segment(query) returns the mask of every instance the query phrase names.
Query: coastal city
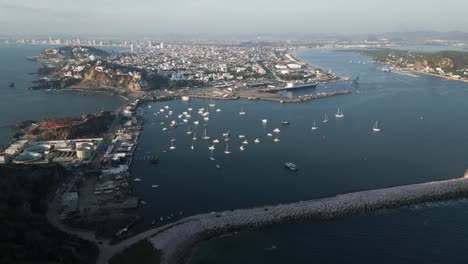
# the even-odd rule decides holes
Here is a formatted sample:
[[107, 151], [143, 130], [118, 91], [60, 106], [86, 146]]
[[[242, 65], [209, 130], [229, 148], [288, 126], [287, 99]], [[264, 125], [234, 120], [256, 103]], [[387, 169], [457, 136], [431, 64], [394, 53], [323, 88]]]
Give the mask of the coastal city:
[[466, 114], [468, 75], [468, 18], [463, 12], [468, 4], [451, 5], [429, 0], [422, 5], [398, 0], [390, 2], [328, 1], [324, 2], [272, 3], [257, 0], [228, 2], [190, 0], [166, 2], [83, 1], [76, 2], [18, 0], [14, 3], [0, 3], [0, 58], [0, 234], [0, 263], [115, 264], [152, 263], [159, 264], [316, 263], [467, 263], [468, 173], [468, 150]]

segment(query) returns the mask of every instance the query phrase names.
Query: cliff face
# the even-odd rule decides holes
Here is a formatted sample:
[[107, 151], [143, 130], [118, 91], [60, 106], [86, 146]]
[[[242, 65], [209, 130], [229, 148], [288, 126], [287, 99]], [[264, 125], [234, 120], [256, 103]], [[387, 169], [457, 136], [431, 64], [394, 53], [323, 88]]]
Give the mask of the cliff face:
[[95, 65], [83, 74], [83, 79], [80, 83], [75, 86], [85, 88], [92, 88], [96, 85], [103, 87], [112, 87], [128, 89], [132, 91], [137, 91], [142, 89], [141, 81], [141, 77], [136, 76], [132, 76], [128, 74], [112, 74], [97, 70]]

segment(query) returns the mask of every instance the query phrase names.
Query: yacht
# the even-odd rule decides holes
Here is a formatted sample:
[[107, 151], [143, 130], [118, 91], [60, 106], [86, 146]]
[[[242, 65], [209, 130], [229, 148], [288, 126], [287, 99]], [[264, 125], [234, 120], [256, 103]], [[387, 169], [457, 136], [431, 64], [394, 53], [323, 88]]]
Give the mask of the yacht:
[[241, 104], [241, 111], [239, 113], [240, 115], [244, 115], [247, 113], [243, 110], [243, 106]]
[[245, 138], [245, 135], [242, 135], [242, 134], [238, 136], [240, 140], [241, 139]]
[[187, 135], [191, 135], [193, 133], [190, 129], [190, 125], [188, 125], [188, 131], [186, 133]]
[[261, 142], [260, 139], [256, 138], [254, 141], [254, 143], [258, 144], [259, 143]]
[[171, 115], [173, 114], [173, 111], [169, 111], [168, 114]]
[[183, 115], [178, 115], [178, 118], [181, 119], [183, 118]]
[[297, 171], [297, 167], [294, 163], [290, 162], [286, 162], [285, 165], [285, 167], [292, 171]]
[[314, 119], [314, 123], [312, 127], [312, 130], [316, 130], [319, 128], [316, 126], [316, 122]]
[[143, 180], [139, 178], [136, 178], [132, 181], [136, 182], [140, 182]]
[[186, 109], [190, 112], [194, 110], [191, 108]]
[[242, 143], [242, 144], [247, 145], [248, 145], [248, 141], [246, 140], [245, 139]]
[[262, 119], [262, 124], [267, 124], [268, 120], [266, 119]]
[[240, 146], [240, 150], [243, 151], [245, 150], [245, 147], [244, 146]]
[[229, 151], [229, 146], [227, 142], [226, 144], [226, 148], [224, 152], [226, 155], [232, 154], [231, 153], [231, 151]]
[[194, 133], [194, 135], [192, 139], [192, 140], [196, 141], [194, 140], [197, 140], [196, 133]]
[[188, 119], [192, 118], [191, 117], [191, 115], [188, 114], [184, 116], [187, 118]]
[[372, 132], [380, 132], [380, 128], [378, 128], [378, 121], [376, 121], [372, 130], [374, 131]]
[[326, 113], [324, 117], [323, 123], [328, 123], [329, 119], [328, 121], [328, 116]]
[[217, 110], [216, 108], [216, 112], [222, 112], [222, 110], [218, 108]]
[[209, 150], [215, 150], [215, 146], [213, 146], [215, 145], [211, 146], [210, 145]]
[[188, 115], [188, 112], [185, 111], [181, 114], [184, 115]]
[[195, 125], [199, 125], [199, 121], [195, 121], [193, 122]]
[[213, 142], [214, 144], [218, 144], [220, 141], [218, 139], [214, 139]]
[[288, 125], [291, 123], [288, 121], [282, 121], [281, 124], [284, 125]]
[[171, 143], [170, 150], [175, 150], [176, 148], [173, 142], [175, 142], [171, 140]]
[[272, 131], [275, 133], [280, 133], [281, 132], [280, 129], [276, 128]]
[[215, 107], [216, 106], [212, 98], [210, 103], [209, 106], [210, 107]]
[[204, 117], [204, 121], [209, 121], [209, 117]]
[[203, 135], [202, 139], [203, 138], [205, 140], [209, 140], [212, 138], [207, 135], [207, 131], [205, 128]]
[[184, 124], [185, 123], [188, 123], [188, 119], [183, 119]]
[[274, 135], [271, 133], [267, 133], [268, 138], [269, 137], [272, 137]]
[[202, 115], [203, 113], [203, 111], [202, 110], [198, 110], [198, 114]]
[[178, 123], [174, 120], [172, 121], [171, 122], [171, 127], [178, 127]]
[[214, 160], [213, 161], [215, 160], [213, 152], [213, 150], [210, 150], [210, 160]]
[[225, 137], [229, 137], [229, 132], [224, 133], [222, 134], [224, 138]]
[[166, 106], [163, 108], [168, 109], [169, 109], [169, 106]]
[[275, 138], [274, 141], [275, 142], [280, 142], [279, 138]]
[[158, 110], [162, 113], [164, 113], [166, 111], [163, 109]]
[[167, 131], [168, 130], [165, 126], [162, 130], [163, 131]]
[[341, 109], [339, 108], [341, 107], [339, 107], [336, 114], [335, 115], [336, 118], [343, 118], [344, 116]]

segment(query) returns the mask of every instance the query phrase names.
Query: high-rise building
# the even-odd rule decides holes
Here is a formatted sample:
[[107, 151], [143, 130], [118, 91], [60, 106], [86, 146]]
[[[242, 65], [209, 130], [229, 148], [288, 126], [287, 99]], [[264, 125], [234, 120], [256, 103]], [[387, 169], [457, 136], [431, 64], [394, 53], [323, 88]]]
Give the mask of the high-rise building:
[[164, 49], [164, 45], [162, 41], [160, 44], [160, 48], [163, 49]]
[[130, 44], [130, 52], [133, 53], [134, 52], [134, 48], [133, 44], [134, 43]]

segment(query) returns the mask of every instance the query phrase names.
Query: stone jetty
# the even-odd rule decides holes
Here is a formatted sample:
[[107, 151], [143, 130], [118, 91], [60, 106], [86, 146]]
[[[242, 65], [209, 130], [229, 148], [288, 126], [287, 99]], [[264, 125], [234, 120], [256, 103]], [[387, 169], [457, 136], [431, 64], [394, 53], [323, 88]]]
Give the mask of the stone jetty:
[[375, 210], [396, 208], [430, 202], [437, 202], [468, 197], [468, 178], [464, 178], [409, 185], [343, 194], [332, 197], [279, 205], [220, 212], [191, 216], [169, 225], [148, 231], [121, 243], [111, 250], [113, 254], [143, 239], [148, 239], [155, 248], [162, 251], [161, 263], [169, 264], [178, 263], [184, 263], [190, 254], [191, 250], [198, 242], [228, 233], [246, 229], [257, 229], [272, 225], [304, 221], [323, 220], [330, 220], [370, 212]]

